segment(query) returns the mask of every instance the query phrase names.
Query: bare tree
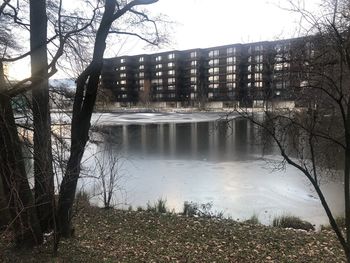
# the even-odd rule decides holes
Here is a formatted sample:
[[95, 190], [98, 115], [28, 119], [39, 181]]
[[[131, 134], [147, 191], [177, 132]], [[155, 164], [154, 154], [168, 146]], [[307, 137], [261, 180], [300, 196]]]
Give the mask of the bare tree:
[[31, 54], [31, 75], [39, 80], [38, 84], [32, 89], [32, 97], [34, 140], [34, 170], [35, 186], [34, 190], [38, 216], [40, 220], [42, 231], [48, 231], [54, 217], [54, 180], [52, 164], [51, 139], [51, 122], [49, 104], [49, 86], [47, 74], [48, 74], [48, 66], [47, 47], [46, 43], [47, 39], [47, 29], [46, 0], [30, 0], [30, 47], [33, 52]]
[[[90, 122], [96, 98], [99, 81], [103, 64], [103, 58], [106, 47], [106, 42], [107, 38], [110, 33], [125, 33], [112, 28], [114, 23], [127, 15], [133, 15], [136, 21], [151, 22], [157, 32], [156, 24], [144, 13], [136, 10], [135, 7], [142, 5], [148, 5], [157, 2], [157, 0], [135, 0], [128, 2], [112, 0], [106, 0], [104, 3], [104, 9], [94, 40], [93, 56], [89, 65], [79, 76], [77, 80], [77, 88], [73, 107], [73, 111], [71, 131], [71, 146], [70, 157], [67, 164], [67, 169], [61, 185], [59, 197], [58, 210], [59, 232], [62, 237], [69, 237], [71, 234], [71, 227], [72, 207], [74, 200], [78, 178], [80, 173], [80, 165], [84, 150], [89, 137]], [[159, 42], [158, 33], [154, 39], [148, 41], [154, 44]], [[147, 40], [145, 37], [139, 36], [143, 39]]]
[[[47, 101], [47, 84], [48, 78], [57, 72], [56, 64], [63, 52], [66, 41], [73, 35], [88, 28], [95, 16], [82, 23], [69, 23], [73, 26], [64, 29], [62, 25], [68, 18], [62, 15], [61, 0], [59, 7], [55, 9], [57, 20], [53, 36], [47, 40], [45, 23], [47, 9], [44, 1], [31, 1], [32, 7], [32, 20], [28, 22], [28, 14], [25, 9], [28, 8], [28, 2], [13, 4], [8, 0], [2, 3], [0, 7], [0, 20], [7, 22], [2, 24], [2, 30], [1, 47], [2, 55], [0, 61], [0, 139], [2, 147], [0, 153], [1, 158], [0, 171], [5, 195], [9, 205], [12, 223], [17, 243], [31, 246], [42, 243], [42, 229], [47, 230], [49, 217], [52, 219], [54, 213], [52, 208], [53, 190], [51, 159], [50, 129], [49, 112]], [[14, 97], [36, 88], [36, 95], [33, 96], [35, 104], [34, 110], [36, 131], [34, 135], [37, 147], [36, 155], [41, 158], [36, 158], [36, 194], [38, 206], [35, 204], [30, 187], [23, 157], [21, 141], [18, 133], [12, 105]], [[24, 58], [32, 55], [33, 69], [31, 76], [16, 83], [9, 82], [4, 73], [3, 63], [10, 63]], [[16, 27], [24, 30], [35, 31], [38, 35], [32, 35], [31, 49], [26, 52], [16, 53], [18, 44], [11, 38], [10, 30]], [[47, 49], [45, 44], [50, 43], [54, 44], [55, 40], [56, 48], [49, 64], [46, 55]], [[41, 217], [38, 217], [36, 207]], [[39, 219], [43, 225], [40, 226]], [[49, 209], [40, 209], [45, 207]], [[10, 36], [9, 40], [5, 39]]]
[[95, 164], [95, 170], [93, 168], [94, 178], [96, 178], [97, 188], [97, 195], [102, 197], [104, 208], [108, 209], [113, 208], [116, 204], [116, 194], [123, 192], [122, 181], [125, 176], [125, 170], [124, 165], [126, 160], [124, 156], [119, 153], [114, 151], [110, 146], [106, 146], [104, 150], [98, 153], [94, 156]]
[[[259, 118], [253, 113], [242, 108], [237, 111], [241, 116], [248, 119], [254, 124], [262, 128], [265, 134], [270, 136], [277, 146], [283, 159], [283, 164], [288, 164], [295, 167], [305, 175], [315, 190], [328, 217], [330, 224], [342, 246], [348, 262], [350, 262], [350, 149], [350, 29], [349, 2], [345, 0], [323, 1], [323, 9], [318, 17], [317, 11], [309, 12], [298, 5], [293, 1], [288, 1], [292, 6], [291, 10], [300, 14], [302, 18], [302, 26], [307, 29], [307, 35], [297, 40], [297, 44], [291, 49], [284, 61], [289, 64], [291, 77], [290, 82], [292, 86], [288, 87], [295, 92], [295, 103], [300, 107], [287, 110], [266, 110], [263, 118]], [[344, 231], [338, 225], [320, 186], [323, 180], [329, 175], [341, 177], [344, 184], [344, 197], [345, 203], [344, 212], [346, 225]], [[339, 176], [338, 168], [343, 176]]]

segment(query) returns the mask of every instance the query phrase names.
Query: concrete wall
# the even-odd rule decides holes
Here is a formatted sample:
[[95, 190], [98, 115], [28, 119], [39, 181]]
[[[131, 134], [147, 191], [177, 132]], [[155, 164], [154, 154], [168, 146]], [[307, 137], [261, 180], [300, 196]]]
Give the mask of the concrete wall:
[[223, 102], [208, 102], [207, 101], [206, 106], [205, 108], [210, 109], [222, 109], [223, 107]]

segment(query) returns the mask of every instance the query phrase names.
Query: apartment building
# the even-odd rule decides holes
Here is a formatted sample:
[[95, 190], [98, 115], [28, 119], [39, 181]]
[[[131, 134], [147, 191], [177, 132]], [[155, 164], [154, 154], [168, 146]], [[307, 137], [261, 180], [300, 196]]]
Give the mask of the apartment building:
[[218, 46], [204, 49], [197, 49], [118, 57], [105, 60], [102, 76], [102, 87], [113, 91], [115, 101], [123, 105], [133, 105], [149, 103], [166, 106], [196, 106], [205, 104], [231, 107], [235, 105], [253, 106], [257, 107], [262, 106], [268, 101], [293, 102], [295, 95], [295, 87], [300, 86], [291, 69], [296, 66], [294, 62], [299, 53], [300, 48], [305, 42], [298, 39], [287, 40]]

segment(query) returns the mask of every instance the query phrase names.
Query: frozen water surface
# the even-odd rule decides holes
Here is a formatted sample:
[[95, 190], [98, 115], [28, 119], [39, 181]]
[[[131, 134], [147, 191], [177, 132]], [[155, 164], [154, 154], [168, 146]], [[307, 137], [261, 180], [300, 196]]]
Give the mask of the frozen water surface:
[[[181, 212], [185, 200], [200, 203], [212, 202], [214, 211], [223, 211], [225, 215], [236, 219], [245, 220], [255, 213], [263, 223], [268, 224], [272, 222], [274, 216], [284, 214], [290, 214], [298, 216], [315, 224], [327, 224], [327, 218], [319, 201], [314, 191], [304, 176], [294, 168], [289, 167], [284, 171], [271, 171], [270, 161], [280, 161], [278, 152], [272, 144], [264, 149], [256, 142], [257, 132], [248, 121], [240, 119], [234, 119], [229, 122], [215, 121], [224, 115], [216, 113], [122, 113], [120, 114], [95, 114], [93, 118], [96, 126], [103, 126], [101, 134], [95, 134], [95, 138], [99, 143], [90, 145], [85, 157], [90, 156], [91, 152], [107, 150], [116, 155], [123, 156], [124, 163], [122, 172], [126, 175], [120, 180], [120, 186], [124, 189], [116, 195], [117, 202], [131, 204], [135, 209], [138, 205], [145, 207], [148, 201], [152, 203], [160, 198], [167, 199], [167, 206]], [[335, 214], [340, 214], [343, 210], [342, 185], [336, 182], [329, 181], [322, 186]], [[80, 183], [90, 190], [94, 188], [86, 180]], [[91, 158], [85, 163], [86, 167], [93, 167]]]

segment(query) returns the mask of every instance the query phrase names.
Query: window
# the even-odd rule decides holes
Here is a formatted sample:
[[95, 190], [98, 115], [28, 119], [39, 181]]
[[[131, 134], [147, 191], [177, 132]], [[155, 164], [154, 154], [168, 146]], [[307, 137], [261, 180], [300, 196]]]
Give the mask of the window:
[[121, 80], [120, 83], [121, 85], [125, 85], [126, 84], [126, 80]]
[[254, 76], [255, 81], [261, 81], [262, 79], [262, 73], [255, 73]]
[[121, 86], [120, 89], [121, 91], [125, 91], [126, 90], [125, 86]]
[[191, 52], [190, 55], [190, 57], [193, 58], [197, 57], [197, 52], [193, 51], [195, 52]]
[[219, 80], [219, 76], [217, 75], [213, 76], [210, 76], [209, 78], [209, 82], [213, 83], [214, 82], [218, 82]]
[[191, 87], [192, 90], [196, 91], [197, 89], [197, 85], [196, 84], [192, 84]]
[[229, 64], [236, 63], [236, 57], [228, 57], [226, 60], [227, 63]]
[[196, 69], [191, 69], [190, 73], [193, 75], [196, 75], [197, 71]]
[[174, 84], [175, 82], [175, 78], [168, 78], [168, 84]]
[[158, 77], [162, 76], [162, 72], [156, 72], [156, 76]]
[[127, 98], [127, 94], [122, 94], [121, 98], [122, 97], [123, 98]]
[[261, 88], [263, 86], [263, 82], [259, 81], [257, 82], [255, 82], [255, 87]]
[[226, 86], [228, 90], [232, 90], [232, 89], [236, 88], [236, 83], [234, 82], [228, 82], [226, 85]]
[[169, 70], [168, 73], [168, 75], [175, 75], [175, 70]]
[[197, 81], [197, 77], [191, 77], [191, 80], [190, 78], [191, 83], [196, 83]]
[[170, 68], [171, 68], [175, 66], [176, 65], [172, 62], [170, 62], [167, 64], [169, 69]]
[[144, 68], [144, 65], [140, 65], [139, 68], [141, 70], [145, 69]]
[[168, 88], [168, 90], [175, 90], [175, 85], [169, 85]]
[[217, 83], [212, 83], [214, 84], [209, 84], [209, 88], [212, 89], [218, 89], [219, 88], [219, 84]]
[[226, 80], [229, 81], [235, 81], [236, 79], [236, 75], [234, 74], [230, 74], [226, 76]]
[[250, 64], [248, 67], [248, 72], [251, 72], [252, 70], [252, 66]]
[[226, 67], [226, 71], [227, 73], [231, 73], [236, 71], [236, 66], [235, 65], [231, 65]]
[[190, 93], [190, 97], [191, 99], [195, 99], [196, 97], [196, 93]]
[[211, 92], [208, 93], [208, 98], [213, 98], [213, 93]]
[[126, 73], [121, 73], [120, 76], [120, 78], [126, 78]]
[[162, 64], [157, 64], [156, 67], [156, 69], [158, 69], [162, 68]]
[[247, 76], [248, 80], [251, 80], [252, 76], [252, 74], [248, 74]]
[[126, 68], [127, 67], [123, 66], [121, 67], [120, 68], [121, 72], [122, 71], [126, 70]]
[[258, 71], [262, 71], [263, 69], [263, 64], [258, 64], [255, 66], [255, 70]]
[[168, 59], [174, 59], [175, 58], [175, 54], [174, 53], [170, 53], [169, 55], [168, 53]]
[[247, 86], [249, 89], [252, 85], [252, 83], [250, 82], [249, 83], [248, 81]]
[[121, 65], [122, 64], [125, 63], [125, 59], [123, 58], [121, 59], [120, 60]]
[[209, 57], [214, 57], [219, 56], [219, 50], [213, 50], [209, 52]]
[[162, 60], [162, 56], [157, 56], [156, 59], [156, 61], [161, 61]]
[[144, 72], [140, 72], [139, 74], [139, 78], [144, 78]]
[[219, 59], [211, 59], [213, 60], [209, 60], [209, 64], [210, 66], [214, 65], [218, 65], [219, 63]]
[[139, 60], [139, 62], [143, 62], [144, 61], [144, 57], [140, 57]]
[[163, 80], [161, 79], [153, 79], [152, 82], [153, 84], [162, 85], [163, 84]]
[[255, 61], [256, 63], [260, 63], [263, 62], [263, 55], [258, 55], [256, 56], [255, 57]]
[[192, 67], [197, 65], [197, 61], [191, 61], [191, 65]]
[[212, 74], [218, 74], [219, 72], [219, 67], [215, 67], [213, 68], [209, 68], [209, 73]]
[[142, 80], [139, 80], [139, 85], [142, 86], [144, 85], [144, 79], [140, 79]]
[[227, 48], [227, 54], [229, 55], [237, 53], [236, 52], [236, 48], [234, 47], [231, 47]]
[[171, 98], [175, 98], [175, 93], [172, 93], [168, 94], [168, 97]]
[[283, 68], [283, 64], [281, 63], [277, 63], [276, 65], [275, 63], [274, 69], [277, 70], [282, 70]]

